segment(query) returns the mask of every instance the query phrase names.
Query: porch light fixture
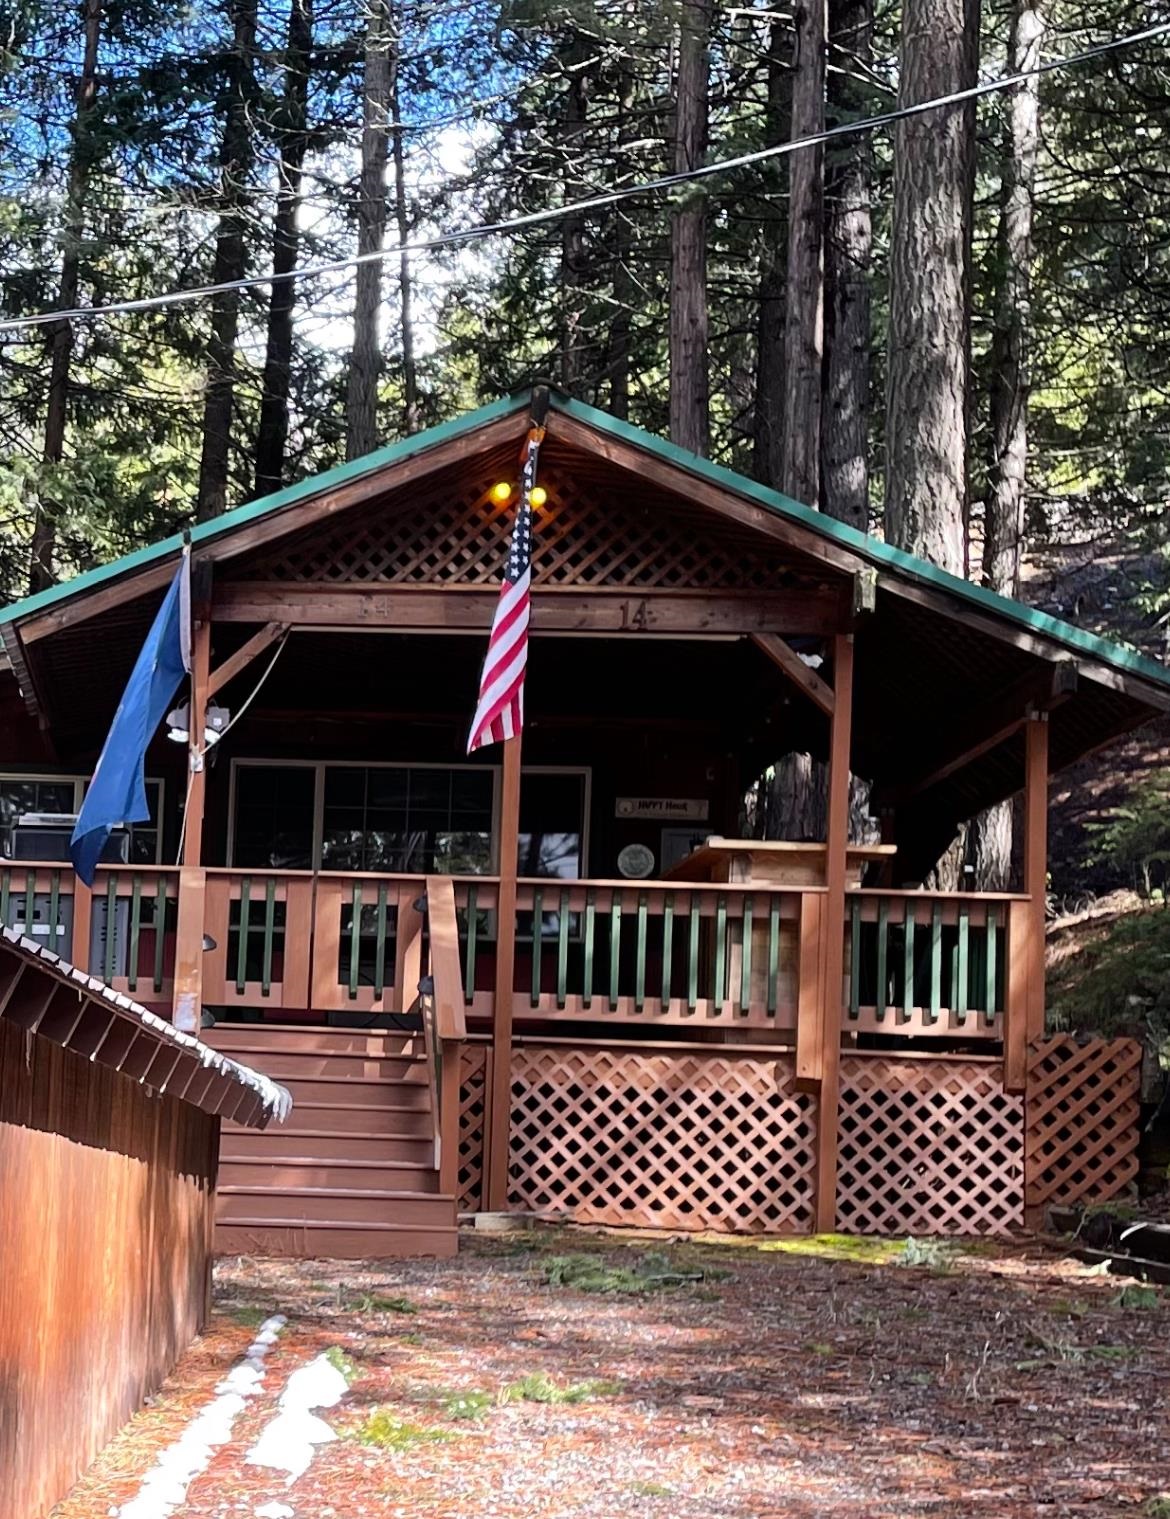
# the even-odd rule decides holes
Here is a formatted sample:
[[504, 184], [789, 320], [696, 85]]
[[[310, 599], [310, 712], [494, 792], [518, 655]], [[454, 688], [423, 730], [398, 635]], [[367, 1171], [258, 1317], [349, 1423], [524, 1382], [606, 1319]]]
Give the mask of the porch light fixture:
[[[203, 745], [205, 749], [216, 744], [230, 723], [230, 711], [211, 702], [206, 709]], [[184, 703], [167, 714], [168, 739], [177, 743], [186, 744], [190, 742], [189, 723], [189, 703]]]
[[506, 504], [511, 498], [513, 489], [511, 483], [501, 481], [494, 485], [490, 493], [493, 501], [500, 505]]

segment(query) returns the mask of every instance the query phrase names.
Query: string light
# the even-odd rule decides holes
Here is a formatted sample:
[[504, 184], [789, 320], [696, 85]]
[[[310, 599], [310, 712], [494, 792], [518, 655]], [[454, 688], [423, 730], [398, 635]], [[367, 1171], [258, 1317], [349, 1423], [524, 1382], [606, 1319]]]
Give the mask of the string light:
[[493, 501], [500, 505], [507, 504], [512, 497], [512, 485], [508, 482], [501, 481], [493, 486], [490, 494]]
[[535, 486], [530, 493], [530, 501], [532, 506], [539, 509], [544, 506], [547, 500], [547, 492], [542, 486]]

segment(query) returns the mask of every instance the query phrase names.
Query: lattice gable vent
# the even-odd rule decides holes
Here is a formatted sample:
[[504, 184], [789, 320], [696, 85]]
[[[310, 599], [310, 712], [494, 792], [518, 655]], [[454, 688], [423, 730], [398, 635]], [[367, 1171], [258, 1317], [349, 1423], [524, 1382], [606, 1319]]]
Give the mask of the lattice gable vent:
[[[664, 493], [626, 487], [619, 494], [611, 483], [590, 473], [579, 475], [561, 459], [541, 473], [548, 499], [537, 515], [533, 576], [537, 585], [675, 590], [682, 589], [771, 590], [824, 578], [814, 570], [801, 576], [787, 551], [758, 534]], [[401, 491], [312, 527], [231, 564], [231, 580], [336, 583], [497, 585], [504, 558], [514, 507], [493, 503], [490, 488], [505, 475], [483, 463], [419, 490]]]

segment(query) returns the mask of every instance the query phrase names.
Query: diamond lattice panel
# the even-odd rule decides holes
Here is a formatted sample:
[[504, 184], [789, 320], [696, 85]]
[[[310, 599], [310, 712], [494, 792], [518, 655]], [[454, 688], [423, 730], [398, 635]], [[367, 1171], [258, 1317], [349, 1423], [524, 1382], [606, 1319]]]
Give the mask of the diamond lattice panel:
[[463, 1044], [461, 1049], [459, 1133], [458, 1209], [464, 1212], [477, 1212], [482, 1206], [484, 1155], [484, 1138], [487, 1074], [487, 1050], [485, 1045]]
[[844, 1055], [840, 1067], [839, 1142], [837, 1197], [838, 1224], [843, 1232], [882, 1234], [996, 1234], [1023, 1224], [1023, 1099], [1004, 1091], [999, 1065], [956, 1059], [904, 1060]]
[[1026, 1095], [1027, 1153], [1027, 1202], [1029, 1207], [1115, 1198], [1137, 1175], [1140, 1102], [1141, 1046], [1133, 1039], [1091, 1040], [1081, 1045], [1067, 1035], [1036, 1041], [1030, 1046]]
[[791, 1060], [688, 1052], [678, 1054], [528, 1045], [513, 1050], [509, 1199], [512, 1207], [557, 1213], [588, 1223], [748, 1232], [809, 1230], [812, 1226], [815, 1152], [815, 1098], [794, 1091]]
[[[677, 588], [774, 589], [783, 584], [775, 556], [762, 551], [752, 535], [730, 524], [697, 523], [691, 515], [607, 498], [592, 483], [576, 482], [568, 474], [547, 479], [548, 502], [535, 518], [534, 584], [671, 590]], [[303, 532], [232, 571], [235, 579], [339, 583], [496, 585], [505, 556], [514, 507], [499, 507], [489, 499], [493, 475], [451, 486], [439, 496], [347, 515], [345, 521]]]

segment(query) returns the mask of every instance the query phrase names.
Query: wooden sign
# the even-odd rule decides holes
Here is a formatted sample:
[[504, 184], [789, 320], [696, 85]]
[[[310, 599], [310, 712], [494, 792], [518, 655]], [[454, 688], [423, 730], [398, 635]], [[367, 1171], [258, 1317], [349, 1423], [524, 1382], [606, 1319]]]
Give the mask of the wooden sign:
[[630, 797], [619, 797], [616, 802], [615, 813], [618, 818], [667, 821], [703, 821], [709, 817], [709, 802], [705, 799]]

